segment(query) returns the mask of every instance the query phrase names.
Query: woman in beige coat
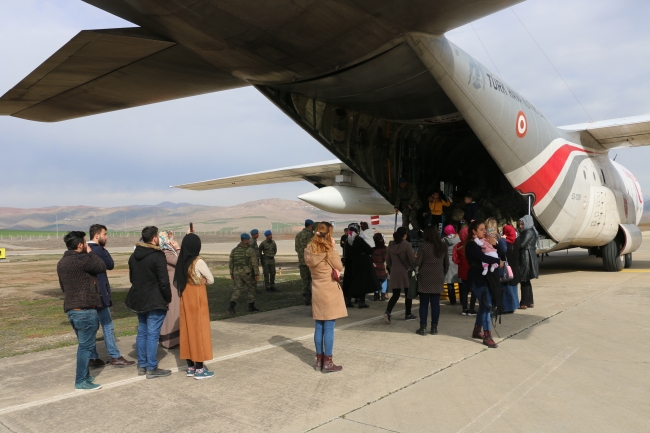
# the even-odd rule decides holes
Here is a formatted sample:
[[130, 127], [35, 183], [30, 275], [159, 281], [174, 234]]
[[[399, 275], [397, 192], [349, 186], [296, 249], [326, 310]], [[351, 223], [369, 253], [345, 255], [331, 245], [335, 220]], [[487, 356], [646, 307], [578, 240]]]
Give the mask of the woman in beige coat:
[[172, 289], [172, 300], [168, 307], [168, 311], [161, 328], [159, 342], [165, 348], [171, 348], [179, 345], [179, 336], [180, 300], [177, 290], [175, 290], [173, 284], [176, 265], [180, 248], [178, 244], [173, 238], [173, 231], [162, 231], [159, 233], [160, 241], [160, 246], [165, 256], [167, 263], [167, 269]]
[[334, 278], [333, 273], [338, 276], [343, 267], [340, 257], [335, 247], [335, 242], [332, 236], [333, 226], [326, 222], [320, 222], [312, 239], [304, 251], [304, 259], [311, 272], [312, 280], [312, 312], [315, 323], [314, 341], [316, 348], [316, 363], [315, 368], [324, 372], [334, 372], [339, 371], [343, 368], [334, 364], [332, 358], [335, 320], [347, 316], [347, 312], [342, 290], [338, 281]]

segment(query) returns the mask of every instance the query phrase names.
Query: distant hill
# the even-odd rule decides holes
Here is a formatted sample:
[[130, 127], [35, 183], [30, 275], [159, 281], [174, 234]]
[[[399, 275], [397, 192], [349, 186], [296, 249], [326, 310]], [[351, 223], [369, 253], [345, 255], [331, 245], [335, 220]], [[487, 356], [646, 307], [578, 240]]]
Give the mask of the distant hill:
[[[190, 221], [194, 223], [197, 231], [211, 231], [221, 233], [248, 231], [253, 228], [264, 230], [271, 228], [275, 231], [296, 231], [301, 229], [305, 219], [334, 221], [338, 227], [353, 221], [369, 220], [369, 215], [341, 215], [325, 212], [301, 201], [278, 199], [264, 199], [231, 206], [209, 206], [180, 203], [163, 202], [156, 205], [143, 205], [103, 208], [87, 206], [70, 206], [24, 209], [18, 208], [0, 208], [0, 229], [54, 231], [58, 225], [59, 231], [74, 230], [87, 230], [92, 223], [100, 223], [109, 227], [109, 231], [138, 231], [146, 225], [155, 225], [162, 229], [179, 230], [185, 231]], [[381, 230], [392, 232], [394, 219], [390, 217], [382, 217]]]

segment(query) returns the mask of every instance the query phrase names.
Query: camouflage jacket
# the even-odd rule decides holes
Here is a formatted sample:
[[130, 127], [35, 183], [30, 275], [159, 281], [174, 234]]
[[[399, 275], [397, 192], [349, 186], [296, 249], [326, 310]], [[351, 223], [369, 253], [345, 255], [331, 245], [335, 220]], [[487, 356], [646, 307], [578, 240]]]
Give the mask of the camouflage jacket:
[[296, 235], [295, 242], [295, 250], [298, 255], [300, 265], [306, 265], [304, 258], [304, 251], [313, 236], [313, 231], [307, 228], [305, 228]]
[[408, 206], [406, 205], [410, 205], [416, 210], [420, 208], [422, 204], [419, 198], [418, 192], [416, 186], [409, 183], [406, 188], [396, 187], [395, 199], [393, 203], [394, 207], [398, 207], [400, 210]]
[[277, 246], [274, 240], [264, 240], [259, 247], [259, 251], [262, 258], [273, 259], [277, 252]]
[[251, 272], [253, 277], [259, 275], [259, 266], [257, 257], [253, 249], [247, 245], [242, 243], [240, 243], [230, 252], [229, 263], [230, 274], [232, 275], [238, 272]]
[[253, 249], [259, 262], [260, 258], [260, 253], [258, 244], [256, 239], [253, 239], [251, 236], [250, 244], [250, 248]]

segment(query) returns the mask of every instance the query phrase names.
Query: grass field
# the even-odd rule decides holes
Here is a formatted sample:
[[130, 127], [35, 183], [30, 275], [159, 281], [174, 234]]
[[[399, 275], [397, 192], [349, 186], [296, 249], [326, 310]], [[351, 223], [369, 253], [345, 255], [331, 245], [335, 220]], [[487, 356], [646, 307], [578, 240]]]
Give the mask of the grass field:
[[[29, 260], [3, 264], [0, 268], [0, 348], [0, 358], [76, 344], [76, 340], [63, 308], [63, 294], [58, 287], [55, 270], [56, 260], [46, 256], [39, 256]], [[108, 273], [114, 287], [112, 295], [113, 304], [111, 308], [116, 336], [136, 335], [137, 315], [125, 307], [124, 302], [128, 289], [128, 269], [126, 262], [128, 255], [113, 255], [117, 265], [114, 271]], [[302, 296], [298, 271], [284, 273], [276, 278], [277, 293], [269, 293], [264, 290], [262, 282], [258, 283], [258, 293], [256, 297], [256, 305], [263, 312], [302, 304]], [[227, 267], [222, 263], [205, 258], [211, 270], [215, 275], [215, 282], [207, 287], [211, 320], [219, 320], [230, 317], [227, 311], [228, 302], [233, 290], [232, 282], [227, 276]], [[247, 314], [246, 294], [244, 292], [237, 307], [238, 316]], [[30, 284], [10, 282], [23, 274], [33, 277]], [[98, 340], [102, 339], [100, 330]]]

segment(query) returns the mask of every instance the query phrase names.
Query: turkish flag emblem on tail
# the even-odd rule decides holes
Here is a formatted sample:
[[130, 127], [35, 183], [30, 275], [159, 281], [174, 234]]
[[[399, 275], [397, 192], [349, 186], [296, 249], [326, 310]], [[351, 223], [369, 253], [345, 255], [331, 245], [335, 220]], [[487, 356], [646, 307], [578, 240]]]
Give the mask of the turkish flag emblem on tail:
[[372, 216], [370, 217], [371, 223], [371, 225], [380, 225], [379, 216]]

